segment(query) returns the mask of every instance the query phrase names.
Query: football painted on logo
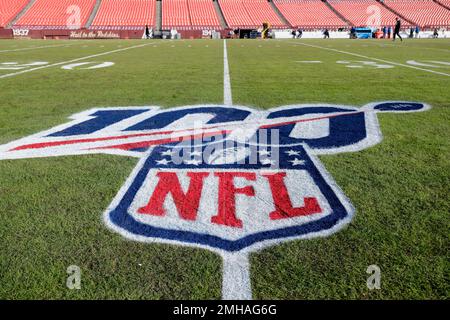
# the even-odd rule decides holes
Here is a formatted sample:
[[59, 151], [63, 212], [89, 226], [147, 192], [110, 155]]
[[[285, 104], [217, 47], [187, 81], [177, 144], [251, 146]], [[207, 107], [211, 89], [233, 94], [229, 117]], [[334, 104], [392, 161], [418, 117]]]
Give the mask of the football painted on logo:
[[231, 147], [233, 148], [229, 148], [217, 151], [209, 156], [207, 162], [210, 164], [218, 165], [221, 164], [227, 164], [236, 163], [240, 161], [241, 161], [249, 156], [249, 149], [244, 147]]

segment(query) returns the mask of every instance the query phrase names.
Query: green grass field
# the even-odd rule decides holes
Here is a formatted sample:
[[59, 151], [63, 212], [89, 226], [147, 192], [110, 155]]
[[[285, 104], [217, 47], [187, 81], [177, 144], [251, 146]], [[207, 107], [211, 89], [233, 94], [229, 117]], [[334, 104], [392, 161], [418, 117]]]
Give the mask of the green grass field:
[[[254, 299], [450, 299], [449, 270], [450, 153], [450, 39], [436, 40], [407, 40], [402, 43], [379, 40], [285, 40], [281, 41], [237, 40], [227, 41], [233, 104], [265, 109], [288, 104], [325, 103], [360, 106], [374, 101], [395, 100], [421, 101], [432, 105], [432, 110], [420, 113], [400, 114], [386, 113], [378, 116], [384, 138], [380, 144], [359, 152], [320, 156], [321, 161], [356, 208], [356, 214], [349, 226], [330, 237], [288, 242], [251, 254], [251, 280]], [[206, 250], [171, 245], [139, 243], [127, 240], [105, 227], [101, 216], [139, 159], [108, 155], [87, 155], [0, 161], [0, 299], [221, 299], [222, 260], [218, 255]], [[138, 41], [19, 41], [1, 40], [0, 45], [0, 145], [67, 122], [70, 115], [93, 107], [158, 105], [166, 108], [206, 103], [223, 104], [223, 40], [166, 41], [160, 40]], [[62, 64], [5, 77], [19, 71], [2, 69], [6, 62], [28, 63], [41, 61], [53, 64], [113, 51], [77, 62], [115, 62], [113, 67], [94, 70], [62, 70]], [[82, 290], [69, 290], [66, 286], [68, 265], [79, 265], [82, 271]], [[381, 290], [369, 290], [366, 285], [368, 266], [373, 264], [381, 268]], [[390, 68], [379, 68], [354, 61], [370, 61], [394, 66]], [[411, 60], [428, 66], [411, 67]]]

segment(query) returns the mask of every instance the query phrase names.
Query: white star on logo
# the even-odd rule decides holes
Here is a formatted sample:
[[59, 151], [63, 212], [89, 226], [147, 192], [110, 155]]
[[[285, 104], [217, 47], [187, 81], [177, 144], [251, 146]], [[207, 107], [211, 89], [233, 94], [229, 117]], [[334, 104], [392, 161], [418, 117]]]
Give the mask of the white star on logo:
[[160, 160], [156, 160], [156, 163], [159, 165], [166, 165], [170, 163], [171, 161], [164, 158], [165, 159]]
[[258, 153], [260, 155], [270, 155], [270, 151], [266, 150], [259, 150]]
[[200, 160], [193, 159], [191, 160], [185, 160], [184, 163], [187, 164], [198, 166], [202, 161]]
[[203, 154], [199, 151], [194, 151], [189, 154], [192, 156], [200, 156]]
[[292, 163], [292, 165], [296, 166], [297, 165], [302, 165], [306, 162], [304, 160], [300, 160], [297, 158], [296, 158], [293, 160], [288, 161]]
[[290, 156], [297, 156], [301, 153], [298, 151], [297, 151], [290, 149], [292, 150], [285, 151], [285, 153], [286, 153]]
[[262, 159], [260, 160], [261, 164], [265, 165], [269, 164], [271, 165], [276, 163], [276, 161], [274, 160], [266, 159]]
[[162, 157], [163, 156], [172, 156], [173, 152], [172, 150], [168, 149], [167, 150], [160, 153]]

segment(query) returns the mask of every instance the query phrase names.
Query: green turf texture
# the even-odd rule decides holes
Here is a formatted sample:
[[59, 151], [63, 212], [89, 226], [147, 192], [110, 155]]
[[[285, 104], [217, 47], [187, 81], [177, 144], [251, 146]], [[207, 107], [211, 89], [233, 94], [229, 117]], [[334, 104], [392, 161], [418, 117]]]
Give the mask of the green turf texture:
[[[253, 298], [258, 299], [446, 299], [450, 297], [449, 274], [450, 151], [450, 77], [399, 66], [389, 69], [347, 68], [336, 60], [371, 60], [302, 45], [311, 44], [404, 64], [409, 60], [425, 61], [434, 60], [450, 62], [450, 40], [414, 40], [401, 43], [379, 40], [286, 40], [282, 41], [236, 40], [228, 41], [228, 53], [234, 104], [260, 108], [269, 108], [288, 104], [325, 103], [361, 106], [374, 101], [393, 100], [423, 101], [432, 105], [432, 110], [421, 113], [378, 115], [384, 140], [379, 144], [364, 151], [319, 157], [356, 208], [356, 215], [348, 227], [327, 238], [286, 242], [251, 255], [251, 275]], [[221, 299], [221, 257], [206, 250], [171, 245], [139, 243], [127, 240], [106, 228], [101, 220], [102, 214], [136, 164], [137, 159], [109, 155], [89, 155], [0, 161], [0, 299]], [[96, 70], [64, 70], [52, 67], [0, 80], [0, 144], [5, 143], [67, 122], [70, 115], [93, 107], [156, 105], [164, 107], [223, 102], [223, 42], [212, 40], [177, 41], [21, 41], [1, 40], [0, 45], [0, 63], [43, 61], [55, 63], [145, 43], [147, 46], [87, 60], [115, 62], [114, 67]], [[66, 267], [77, 264], [82, 270], [82, 290], [69, 290], [66, 286]], [[366, 268], [373, 263], [381, 268], [381, 290], [371, 290], [366, 287]], [[2, 51], [49, 45], [62, 45], [57, 47], [22, 51]], [[450, 74], [450, 67], [424, 68]], [[322, 64], [301, 64], [305, 60], [321, 60]], [[0, 70], [0, 75], [15, 72]]]

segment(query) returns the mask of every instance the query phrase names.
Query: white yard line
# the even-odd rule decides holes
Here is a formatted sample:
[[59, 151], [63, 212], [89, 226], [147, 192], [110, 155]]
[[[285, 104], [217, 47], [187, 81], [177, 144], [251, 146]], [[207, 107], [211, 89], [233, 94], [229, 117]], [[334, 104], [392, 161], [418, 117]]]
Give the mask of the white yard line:
[[229, 68], [227, 50], [226, 40], [223, 41], [224, 51], [223, 53], [224, 65], [224, 105], [231, 106], [232, 104], [232, 97], [231, 86]]
[[70, 60], [56, 63], [39, 67], [28, 69], [13, 73], [2, 75], [1, 74], [0, 79], [11, 77], [26, 73], [32, 72], [38, 70], [49, 68], [51, 67], [63, 65], [75, 62], [98, 57], [110, 54], [128, 50], [142, 47], [153, 44], [154, 43], [147, 43], [145, 44], [137, 45], [120, 49], [118, 49], [101, 53], [87, 56]]
[[250, 267], [248, 253], [228, 253], [222, 254], [223, 262], [223, 273], [222, 296], [222, 300], [252, 300], [252, 295], [250, 279]]
[[[398, 48], [403, 48], [410, 49], [408, 48], [418, 49], [435, 50], [439, 51], [450, 52], [450, 50], [441, 48], [422, 47], [421, 47], [406, 45], [405, 46], [393, 44], [394, 43], [387, 43], [383, 42], [379, 43], [372, 42], [369, 44], [377, 46], [383, 46], [381, 45], [388, 46]], [[374, 40], [377, 41], [379, 40]]]
[[0, 50], [0, 53], [9, 52], [13, 52], [22, 51], [38, 49], [51, 48], [67, 46], [73, 45], [71, 44], [64, 44], [62, 45], [56, 45], [46, 46], [34, 47], [20, 48], [16, 49]]
[[303, 43], [304, 42], [295, 42], [298, 44], [305, 46], [321, 49], [340, 53], [355, 56], [361, 58], [373, 60], [398, 66], [414, 69], [422, 71], [431, 73], [445, 76], [450, 77], [450, 74], [427, 69], [414, 66], [395, 62], [377, 58], [375, 58], [359, 54], [351, 52], [339, 50], [321, 46]]
[[[228, 300], [252, 300], [252, 295], [250, 279], [250, 267], [248, 254], [244, 253], [222, 253], [223, 265], [222, 296], [223, 299]], [[230, 76], [227, 49], [227, 43], [225, 39], [223, 42], [224, 78], [224, 105], [228, 106], [232, 106], [232, 96]]]

